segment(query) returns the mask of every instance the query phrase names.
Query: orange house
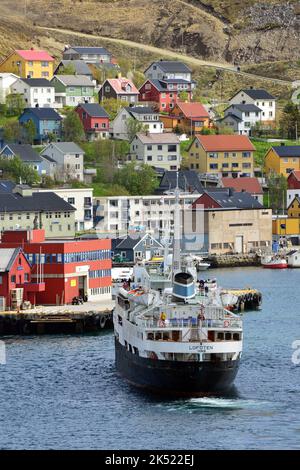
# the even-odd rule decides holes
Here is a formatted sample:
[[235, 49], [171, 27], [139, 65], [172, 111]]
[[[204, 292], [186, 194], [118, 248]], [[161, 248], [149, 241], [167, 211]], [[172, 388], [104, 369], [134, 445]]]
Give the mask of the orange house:
[[161, 115], [160, 120], [164, 123], [164, 127], [166, 131], [172, 132], [178, 126], [184, 133], [193, 134], [199, 133], [204, 128], [210, 127], [210, 121], [209, 114], [201, 103], [195, 102], [177, 102], [171, 114], [167, 115]]

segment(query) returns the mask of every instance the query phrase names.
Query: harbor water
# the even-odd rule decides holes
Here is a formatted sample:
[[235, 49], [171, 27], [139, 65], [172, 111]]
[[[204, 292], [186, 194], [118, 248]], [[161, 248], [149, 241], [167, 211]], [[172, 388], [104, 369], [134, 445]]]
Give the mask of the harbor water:
[[255, 287], [263, 293], [263, 309], [258, 312], [248, 312], [244, 314], [244, 351], [234, 390], [231, 396], [173, 400], [155, 398], [136, 390], [127, 384], [116, 374], [114, 364], [114, 344], [112, 331], [89, 335], [55, 336], [5, 337], [6, 364], [0, 365], [1, 380], [0, 385], [0, 449], [259, 449], [300, 449], [300, 366], [293, 363], [292, 356], [295, 351], [292, 347], [293, 342], [300, 339], [300, 270], [270, 270], [259, 268], [228, 268], [201, 273], [202, 277], [217, 277], [219, 285], [226, 287]]

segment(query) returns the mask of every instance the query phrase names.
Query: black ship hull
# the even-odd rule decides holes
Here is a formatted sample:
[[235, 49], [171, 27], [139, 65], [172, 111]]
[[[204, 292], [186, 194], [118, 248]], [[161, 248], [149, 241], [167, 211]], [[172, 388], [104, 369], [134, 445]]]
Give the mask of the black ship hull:
[[154, 393], [170, 396], [190, 396], [219, 395], [230, 391], [237, 373], [239, 365], [239, 361], [209, 362], [201, 363], [178, 361], [163, 361], [155, 359], [144, 358], [130, 352], [115, 339], [115, 346], [116, 366], [117, 370], [127, 381], [136, 386]]

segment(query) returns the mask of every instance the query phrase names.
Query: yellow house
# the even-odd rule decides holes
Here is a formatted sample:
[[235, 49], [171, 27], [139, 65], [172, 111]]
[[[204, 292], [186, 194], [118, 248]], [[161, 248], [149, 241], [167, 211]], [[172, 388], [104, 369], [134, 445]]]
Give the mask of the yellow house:
[[265, 156], [265, 163], [264, 163], [266, 174], [274, 173], [288, 177], [290, 173], [294, 170], [300, 170], [300, 146], [289, 146], [282, 145], [278, 146], [275, 146], [268, 150]]
[[6, 72], [13, 73], [23, 78], [44, 78], [49, 80], [53, 77], [54, 63], [54, 58], [49, 55], [46, 51], [40, 51], [32, 49], [28, 50], [16, 50], [12, 53], [0, 63], [0, 72]]
[[282, 236], [286, 236], [299, 235], [300, 233], [300, 218], [282, 217], [276, 217], [278, 218], [272, 220], [272, 231], [273, 235]]
[[292, 202], [289, 205], [287, 209], [288, 215], [288, 217], [293, 218], [300, 218], [300, 201], [299, 197], [296, 196]]
[[254, 173], [254, 161], [253, 156], [255, 148], [247, 136], [237, 135], [203, 135], [197, 134], [188, 149], [188, 165], [191, 170], [195, 170], [201, 173], [209, 173], [224, 177], [230, 177], [245, 176], [252, 177]]

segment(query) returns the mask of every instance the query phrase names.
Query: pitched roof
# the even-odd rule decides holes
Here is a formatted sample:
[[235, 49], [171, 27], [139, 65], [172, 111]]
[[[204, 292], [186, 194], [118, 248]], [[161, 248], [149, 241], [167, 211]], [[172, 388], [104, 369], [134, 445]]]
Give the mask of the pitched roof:
[[21, 78], [21, 80], [29, 86], [32, 87], [53, 87], [53, 86], [50, 81], [44, 78], [30, 78], [24, 79], [26, 78]]
[[300, 170], [293, 170], [289, 175], [287, 179], [288, 179], [292, 176], [290, 175], [294, 175], [297, 180], [300, 181]]
[[59, 75], [59, 71], [60, 67], [67, 67], [71, 65], [74, 69], [76, 74], [81, 75], [92, 75], [92, 73], [89, 67], [84, 60], [62, 60], [56, 69], [54, 73], [54, 75]]
[[288, 210], [295, 201], [298, 202], [299, 207], [300, 205], [300, 200], [299, 196], [295, 196], [288, 206], [287, 208]]
[[51, 163], [57, 164], [57, 162], [52, 158], [46, 155], [42, 155], [41, 158], [46, 160]]
[[106, 54], [111, 56], [112, 55], [106, 48], [102, 47], [98, 47], [70, 46], [71, 47], [67, 49], [63, 52], [66, 53], [69, 51], [73, 50], [79, 53], [80, 54]]
[[242, 91], [247, 94], [247, 95], [253, 99], [260, 99], [273, 100], [276, 98], [264, 89], [244, 89], [240, 91]]
[[42, 50], [35, 50], [32, 49], [28, 50], [16, 50], [15, 52], [21, 57], [25, 60], [30, 61], [54, 61], [54, 58], [47, 53], [46, 51]]
[[94, 83], [90, 80], [90, 78], [85, 75], [56, 75], [55, 77], [62, 83], [66, 86], [75, 86], [94, 87]]
[[238, 192], [245, 191], [250, 193], [251, 194], [263, 194], [263, 191], [261, 186], [257, 178], [253, 177], [241, 177], [237, 178], [223, 177], [221, 180], [223, 187], [228, 188], [233, 188]]
[[167, 61], [162, 60], [154, 62], [146, 69], [145, 73], [152, 65], [156, 65], [156, 66], [161, 68], [164, 72], [171, 73], [177, 73], [175, 72], [182, 73], [180, 72], [187, 73], [191, 73], [191, 69], [184, 63], [179, 61]]
[[102, 107], [97, 103], [81, 103], [77, 106], [80, 107], [90, 116], [93, 117], [98, 117], [109, 118], [109, 116], [108, 114], [103, 107]]
[[17, 193], [11, 193], [1, 194], [0, 201], [0, 212], [26, 212], [57, 211], [75, 211], [75, 208], [70, 204], [53, 192], [40, 192], [38, 193], [34, 193], [30, 196], [22, 196]]
[[16, 185], [17, 184], [13, 182], [8, 180], [0, 180], [0, 194], [3, 193], [12, 193], [12, 192]]
[[62, 117], [52, 108], [40, 108], [34, 107], [36, 108], [28, 108], [24, 109], [24, 111], [22, 115], [27, 113], [29, 112], [35, 115], [38, 119], [45, 120], [62, 120]]
[[157, 112], [153, 110], [150, 106], [130, 106], [125, 108], [129, 113], [140, 114], [158, 114]]
[[[126, 78], [121, 77], [119, 78], [112, 79], [108, 79], [103, 83], [108, 82], [118, 95], [119, 94], [139, 94], [138, 90], [132, 82]], [[126, 91], [127, 84], [128, 85], [130, 85], [131, 89], [131, 91]], [[101, 86], [103, 87], [104, 84]]]
[[273, 146], [272, 149], [276, 152], [279, 157], [300, 157], [300, 145], [291, 146], [281, 145], [279, 146]]
[[123, 239], [116, 245], [115, 249], [133, 249], [144, 237], [139, 236], [138, 238], [129, 236]]
[[227, 109], [231, 109], [233, 110], [235, 108], [241, 111], [242, 112], [262, 112], [262, 110], [257, 106], [253, 104], [232, 104], [227, 108], [225, 109], [225, 113]]
[[247, 136], [237, 135], [196, 135], [195, 137], [200, 143], [206, 151], [254, 151], [255, 148]]
[[41, 162], [42, 160], [38, 153], [33, 149], [31, 145], [27, 144], [8, 144], [1, 150], [0, 155], [4, 154], [4, 150], [6, 149], [10, 149], [10, 150], [15, 156], [19, 156], [22, 161], [27, 162]]
[[241, 118], [233, 113], [232, 112], [228, 112], [223, 118], [217, 119], [216, 120], [217, 122], [221, 122], [227, 118], [229, 117], [237, 121], [241, 122], [243, 121], [242, 118]]
[[215, 201], [219, 205], [221, 209], [260, 209], [264, 207], [251, 195], [247, 192], [235, 192], [229, 188], [224, 188], [224, 191], [207, 191], [203, 194], [193, 203], [193, 207], [203, 203], [204, 196], [207, 195]]
[[[187, 192], [195, 192], [199, 194], [203, 192], [203, 187], [200, 181], [196, 172], [192, 170], [180, 170], [178, 173], [178, 186], [182, 191]], [[176, 172], [172, 171], [165, 171], [159, 185], [159, 191], [170, 191], [176, 188], [177, 181], [177, 177]]]
[[55, 147], [64, 154], [79, 154], [84, 153], [80, 146], [73, 142], [55, 142], [48, 144], [48, 145], [42, 152], [42, 157], [47, 148], [48, 148], [52, 146]]
[[190, 119], [194, 119], [202, 117], [206, 118], [210, 118], [208, 113], [202, 104], [197, 102], [179, 102], [181, 101], [177, 102], [177, 106], [181, 109], [186, 118]]
[[142, 133], [137, 133], [136, 135], [143, 144], [179, 144], [180, 142], [179, 138], [176, 134], [172, 133], [150, 133], [146, 134]]
[[0, 272], [5, 272], [9, 271], [12, 265], [16, 258], [19, 254], [20, 250], [19, 248], [0, 248]]

